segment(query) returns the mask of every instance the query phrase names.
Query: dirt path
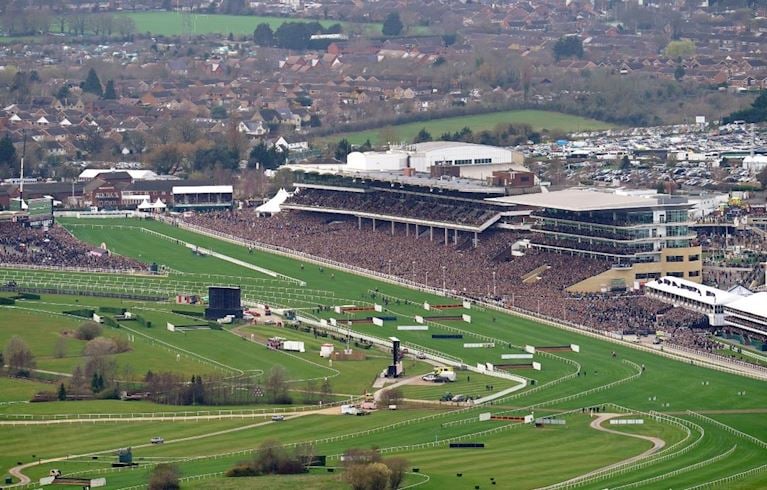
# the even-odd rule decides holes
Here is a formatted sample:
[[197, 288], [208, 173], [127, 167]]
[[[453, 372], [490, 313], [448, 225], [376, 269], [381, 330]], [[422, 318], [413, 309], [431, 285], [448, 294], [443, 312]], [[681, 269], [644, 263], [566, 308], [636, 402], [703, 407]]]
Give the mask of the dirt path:
[[652, 455], [661, 450], [666, 444], [664, 440], [656, 437], [628, 433], [605, 428], [601, 424], [610, 419], [623, 416], [626, 414], [610, 413], [603, 413], [598, 416], [590, 423], [590, 427], [599, 431], [626, 437], [631, 437], [648, 441], [652, 443], [653, 447], [636, 456], [599, 468], [566, 481], [557, 483], [558, 486], [564, 483], [576, 482], [611, 469], [636, 462]]

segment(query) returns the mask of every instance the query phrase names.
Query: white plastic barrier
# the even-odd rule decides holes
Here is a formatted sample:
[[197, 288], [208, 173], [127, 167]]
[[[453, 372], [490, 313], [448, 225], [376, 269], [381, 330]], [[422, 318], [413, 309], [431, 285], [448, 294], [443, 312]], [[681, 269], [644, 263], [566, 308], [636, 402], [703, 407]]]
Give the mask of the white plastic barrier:
[[338, 314], [341, 314], [341, 306], [334, 306], [334, 312]]
[[477, 368], [478, 372], [483, 373], [487, 372], [486, 371], [486, 365], [483, 363], [477, 363]]
[[503, 354], [501, 355], [501, 359], [531, 359], [533, 358], [533, 354], [527, 353], [523, 354]]
[[486, 364], [486, 368], [488, 372], [490, 372], [494, 371], [494, 365], [490, 363], [484, 363]]
[[431, 310], [430, 304], [428, 302], [424, 302], [423, 305], [423, 309], [428, 311]]
[[578, 344], [571, 344], [571, 350], [575, 352], [580, 352], [580, 348]]
[[328, 324], [328, 323], [327, 319], [320, 319], [320, 325], [325, 326], [329, 325]]
[[335, 326], [337, 326], [337, 320], [334, 318], [330, 318], [329, 321], [330, 325]]
[[102, 323], [102, 317], [95, 313], [93, 313], [92, 318], [93, 321], [97, 323]]
[[383, 306], [378, 304], [374, 304], [374, 310], [377, 312], [383, 312]]
[[536, 370], [540, 371], [541, 369], [541, 364], [539, 362], [535, 362], [535, 361], [531, 364], [533, 365], [533, 369]]
[[169, 322], [167, 322], [166, 325], [167, 330], [173, 332], [175, 332], [175, 325]]
[[534, 346], [529, 345], [525, 345], [525, 346], [524, 350], [529, 353], [531, 354], [535, 354], [536, 351]]
[[423, 324], [424, 322], [424, 318], [422, 316], [416, 315], [415, 318], [415, 322]]
[[462, 314], [462, 319], [464, 322], [471, 323], [471, 316], [467, 314]]
[[644, 423], [644, 419], [623, 419], [620, 418], [616, 419], [610, 419], [609, 422], [612, 425], [643, 425]]
[[383, 326], [384, 324], [384, 320], [380, 318], [376, 317], [373, 317], [372, 320], [373, 324], [379, 326]]
[[471, 307], [471, 303], [468, 301], [463, 301], [463, 308], [466, 309], [470, 309]]
[[486, 413], [480, 413], [479, 416], [479, 421], [487, 421], [491, 420], [491, 415], [493, 415], [489, 412], [484, 412]]
[[402, 331], [427, 331], [429, 330], [429, 326], [425, 325], [402, 325], [397, 327], [397, 330]]
[[526, 415], [524, 418], [524, 423], [529, 424], [534, 422], [534, 416], [532, 415]]

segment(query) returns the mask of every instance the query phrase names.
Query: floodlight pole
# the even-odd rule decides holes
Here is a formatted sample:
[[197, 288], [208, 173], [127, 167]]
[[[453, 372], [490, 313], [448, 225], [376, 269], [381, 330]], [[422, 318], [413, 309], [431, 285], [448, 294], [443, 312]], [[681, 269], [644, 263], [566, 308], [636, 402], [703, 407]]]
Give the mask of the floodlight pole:
[[26, 148], [26, 130], [22, 130], [23, 135], [23, 139], [22, 154], [20, 162], [20, 183], [19, 194], [20, 204], [19, 202], [20, 207], [20, 211], [23, 210], [23, 196], [24, 188], [23, 190], [24, 182], [24, 163]]
[[444, 265], [442, 266], [443, 290], [443, 294], [446, 294], [446, 266]]

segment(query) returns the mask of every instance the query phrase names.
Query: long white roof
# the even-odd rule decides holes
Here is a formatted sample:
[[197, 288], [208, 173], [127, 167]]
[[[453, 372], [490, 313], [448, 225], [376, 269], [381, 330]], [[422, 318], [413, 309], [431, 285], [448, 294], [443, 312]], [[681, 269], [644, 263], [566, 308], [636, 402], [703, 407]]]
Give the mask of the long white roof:
[[172, 189], [173, 194], [206, 194], [229, 193], [233, 193], [233, 185], [208, 185], [206, 186], [173, 186]]
[[500, 197], [488, 199], [488, 201], [562, 210], [575, 212], [649, 208], [673, 206], [691, 207], [685, 201], [671, 204], [663, 204], [658, 201], [658, 196], [627, 195], [608, 192], [604, 192], [588, 189], [566, 189], [566, 190]]
[[142, 169], [108, 169], [91, 168], [83, 170], [80, 175], [79, 173], [78, 179], [83, 180], [92, 180], [98, 175], [104, 173], [108, 173], [125, 172], [129, 174], [133, 180], [152, 180], [158, 177], [154, 171]]
[[749, 296], [741, 298], [728, 304], [726, 308], [756, 316], [767, 322], [767, 292], [759, 292]]
[[651, 281], [645, 284], [645, 287], [655, 290], [676, 295], [682, 298], [699, 301], [711, 306], [718, 305], [728, 305], [739, 300], [741, 296], [722, 290], [680, 278], [668, 276], [664, 276], [656, 280]]

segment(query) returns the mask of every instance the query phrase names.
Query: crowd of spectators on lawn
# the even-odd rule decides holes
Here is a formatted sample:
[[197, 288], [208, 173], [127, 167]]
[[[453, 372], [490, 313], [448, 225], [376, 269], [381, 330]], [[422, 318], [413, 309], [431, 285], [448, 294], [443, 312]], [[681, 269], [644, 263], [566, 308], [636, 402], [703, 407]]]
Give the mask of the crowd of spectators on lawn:
[[596, 329], [620, 335], [653, 334], [660, 329], [666, 332], [668, 341], [694, 348], [709, 348], [705, 336], [697, 333], [707, 325], [705, 316], [666, 304], [639, 294], [570, 294], [565, 288], [609, 269], [613, 263], [605, 260], [527, 249], [522, 254], [512, 251], [512, 244], [531, 236], [522, 232], [498, 231], [481, 234], [477, 246], [473, 246], [473, 233], [463, 233], [455, 245], [452, 230], [446, 247], [442, 230], [435, 231], [433, 242], [428, 231], [415, 238], [412, 226], [408, 237], [404, 225], [395, 225], [393, 234], [390, 224], [380, 225], [375, 231], [368, 220], [360, 230], [356, 219], [294, 211], [283, 212], [271, 217], [257, 217], [251, 210], [197, 214], [184, 218], [190, 223], [249, 240], [282, 247], [405, 279], [436, 288], [478, 299], [488, 299], [533, 313], [575, 322]]
[[80, 241], [63, 228], [55, 225], [47, 229], [26, 227], [19, 223], [3, 222], [0, 226], [0, 264], [27, 264], [31, 265], [90, 268], [121, 270], [141, 270], [146, 269], [145, 265], [137, 261], [124, 257], [114, 255], [103, 249], [97, 248]]
[[358, 211], [390, 216], [397, 216], [427, 221], [451, 223], [472, 226], [479, 226], [502, 210], [497, 206], [484, 203], [472, 202], [464, 206], [458, 204], [456, 200], [448, 200], [433, 196], [410, 194], [392, 191], [383, 191], [359, 193], [304, 188], [294, 194], [287, 204], [291, 204], [317, 208]]

